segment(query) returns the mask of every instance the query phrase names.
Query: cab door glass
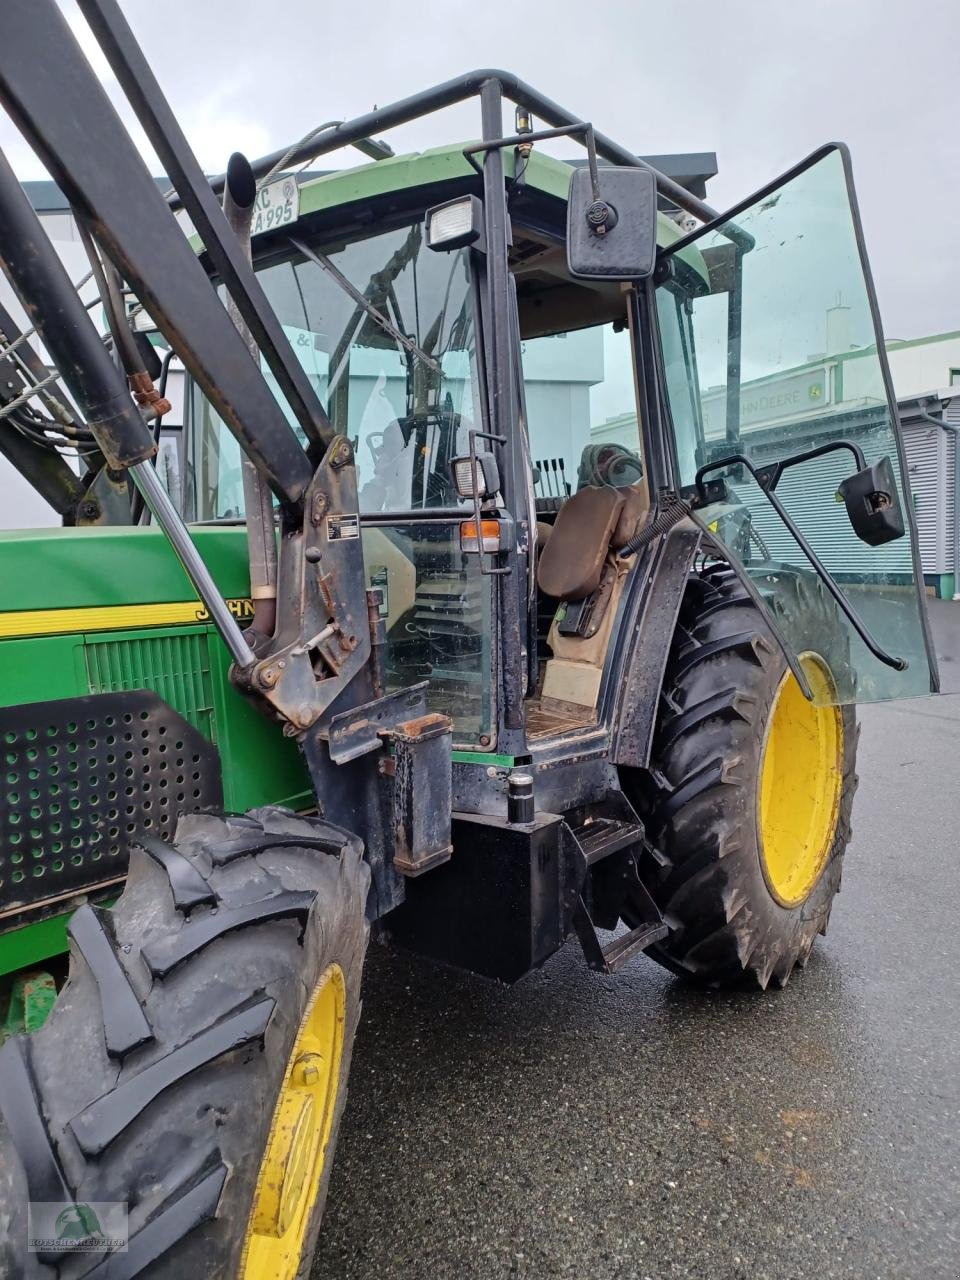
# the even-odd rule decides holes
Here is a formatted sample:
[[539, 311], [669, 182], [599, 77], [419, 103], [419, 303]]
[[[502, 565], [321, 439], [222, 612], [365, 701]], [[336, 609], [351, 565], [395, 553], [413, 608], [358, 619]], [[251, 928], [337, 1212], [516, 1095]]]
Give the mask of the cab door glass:
[[528, 431], [538, 508], [545, 510], [585, 485], [633, 485], [642, 478], [642, 465], [630, 335], [624, 322], [602, 324], [522, 341], [522, 360]]
[[429, 709], [449, 716], [453, 722], [454, 743], [461, 748], [491, 750], [496, 738], [495, 710], [496, 634], [491, 578], [481, 575], [479, 557], [461, 549], [459, 522], [411, 519], [397, 522], [364, 521], [362, 532], [367, 585], [379, 589], [386, 636], [383, 658], [385, 691], [391, 692], [427, 680]]
[[[898, 421], [859, 228], [847, 153], [831, 146], [816, 154], [806, 166], [724, 219], [665, 252], [657, 297], [665, 381], [681, 485], [694, 503], [712, 499], [699, 514], [756, 584], [794, 655], [820, 651], [828, 630], [838, 657], [836, 688], [818, 691], [821, 701], [871, 701], [929, 693], [936, 676], [928, 643], [910, 496]], [[861, 624], [868, 640], [816, 579], [811, 559], [770, 501], [770, 488]], [[861, 503], [887, 504], [866, 533], [890, 539], [872, 545], [854, 525], [844, 490], [860, 485], [852, 510], [859, 521]], [[733, 454], [747, 461], [703, 471]], [[791, 458], [844, 442], [794, 465]]]

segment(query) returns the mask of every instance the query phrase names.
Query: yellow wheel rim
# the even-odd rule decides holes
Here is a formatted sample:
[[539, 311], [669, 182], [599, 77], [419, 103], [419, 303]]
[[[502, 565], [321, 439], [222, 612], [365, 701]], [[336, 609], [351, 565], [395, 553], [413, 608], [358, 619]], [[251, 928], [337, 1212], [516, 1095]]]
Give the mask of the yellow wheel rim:
[[835, 695], [830, 672], [820, 658], [807, 652], [799, 658], [814, 694], [814, 703], [806, 700], [794, 675], [789, 670], [781, 682], [774, 699], [761, 759], [758, 805], [761, 863], [770, 894], [784, 907], [794, 907], [805, 901], [818, 881], [827, 862], [835, 836], [843, 782], [843, 726], [840, 708], [829, 703]]
[[336, 1104], [344, 1034], [345, 1008], [345, 985], [341, 968], [333, 964], [322, 974], [306, 1009], [291, 1054], [288, 1058], [260, 1168], [246, 1234], [240, 1280], [294, 1280], [301, 1263], [313, 1210], [322, 1182]]

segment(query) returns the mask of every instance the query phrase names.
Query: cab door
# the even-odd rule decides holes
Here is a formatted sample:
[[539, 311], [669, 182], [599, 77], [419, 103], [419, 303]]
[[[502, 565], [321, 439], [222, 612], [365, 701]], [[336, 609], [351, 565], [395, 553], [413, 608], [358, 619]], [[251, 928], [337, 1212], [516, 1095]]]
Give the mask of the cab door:
[[[778, 636], [794, 658], [824, 645], [824, 628], [836, 631], [832, 644], [843, 649], [842, 676], [831, 689], [809, 690], [818, 701], [863, 702], [914, 696], [937, 691], [937, 672], [928, 627], [908, 470], [846, 148], [831, 144], [727, 214], [661, 252], [657, 296], [665, 389], [681, 492], [722, 550], [755, 588]], [[811, 582], [827, 605], [819, 611], [808, 608]]]

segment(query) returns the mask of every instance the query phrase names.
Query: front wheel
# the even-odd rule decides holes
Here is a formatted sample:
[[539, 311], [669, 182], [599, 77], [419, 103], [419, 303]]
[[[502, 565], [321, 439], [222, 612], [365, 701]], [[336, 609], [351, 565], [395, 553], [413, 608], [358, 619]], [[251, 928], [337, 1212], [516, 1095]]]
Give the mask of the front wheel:
[[[133, 849], [127, 886], [111, 912], [84, 906], [72, 917], [70, 975], [45, 1026], [33, 1036], [9, 1040], [0, 1053], [0, 1170], [5, 1170], [5, 1276], [50, 1275], [39, 1254], [27, 1252], [26, 1206], [45, 1201], [83, 1208], [118, 1202], [126, 1207], [129, 1251], [103, 1260], [104, 1275], [235, 1280], [293, 1280], [308, 1273], [320, 1224], [360, 1005], [360, 981], [368, 931], [364, 913], [369, 877], [359, 841], [323, 822], [273, 808], [238, 817], [185, 816], [172, 846], [144, 836], [142, 849]], [[61, 1280], [90, 1272], [90, 1252], [56, 1253]]]
[[668, 666], [647, 787], [633, 789], [652, 840], [665, 861], [648, 857], [644, 878], [672, 931], [650, 954], [678, 974], [707, 985], [786, 984], [796, 963], [804, 964], [818, 933], [823, 933], [840, 883], [842, 858], [850, 838], [857, 740], [855, 708], [828, 704], [834, 688], [849, 685], [844, 634], [817, 580], [799, 578], [793, 607], [805, 610], [804, 632], [819, 641], [799, 658], [818, 701], [808, 702], [755, 604], [729, 567], [717, 565], [691, 576]]

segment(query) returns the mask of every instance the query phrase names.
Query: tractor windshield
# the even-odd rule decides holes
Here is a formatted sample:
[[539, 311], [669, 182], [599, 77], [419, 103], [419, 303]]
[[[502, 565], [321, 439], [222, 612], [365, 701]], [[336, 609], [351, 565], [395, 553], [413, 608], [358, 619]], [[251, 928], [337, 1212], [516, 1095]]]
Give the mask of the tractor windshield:
[[[466, 448], [469, 428], [480, 425], [475, 350], [474, 309], [467, 253], [437, 254], [425, 249], [420, 222], [346, 244], [334, 245], [262, 268], [258, 275], [296, 353], [325, 406], [337, 431], [349, 437], [356, 448], [361, 512], [404, 512], [460, 506], [448, 463]], [[239, 446], [197, 388], [193, 391], [188, 517], [200, 521], [237, 518], [243, 515]], [[283, 404], [274, 380], [264, 362], [263, 372]]]

